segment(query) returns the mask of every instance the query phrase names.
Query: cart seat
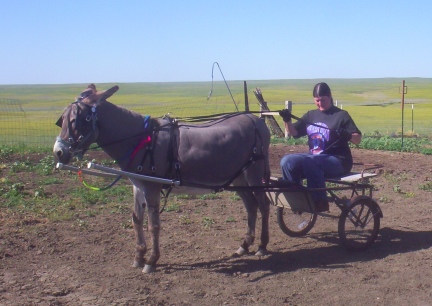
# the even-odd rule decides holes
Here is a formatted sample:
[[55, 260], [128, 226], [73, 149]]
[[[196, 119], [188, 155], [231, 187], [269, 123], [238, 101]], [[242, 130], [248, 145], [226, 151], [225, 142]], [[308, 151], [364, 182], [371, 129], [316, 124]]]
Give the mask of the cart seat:
[[346, 175], [341, 177], [331, 178], [326, 179], [326, 180], [331, 181], [337, 181], [352, 182], [356, 182], [362, 179], [372, 177], [377, 176], [377, 173], [365, 172], [350, 172], [350, 173]]

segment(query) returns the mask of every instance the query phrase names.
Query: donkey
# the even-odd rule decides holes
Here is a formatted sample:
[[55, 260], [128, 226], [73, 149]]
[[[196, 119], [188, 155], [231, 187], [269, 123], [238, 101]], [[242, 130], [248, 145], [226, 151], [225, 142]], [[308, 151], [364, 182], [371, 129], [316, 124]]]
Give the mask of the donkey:
[[[61, 131], [54, 144], [53, 153], [59, 162], [66, 164], [74, 157], [80, 158], [94, 142], [116, 161], [122, 170], [162, 178], [173, 178], [181, 182], [180, 186], [172, 187], [176, 193], [188, 194], [207, 193], [211, 190], [217, 191], [234, 186], [240, 186], [237, 192], [243, 201], [248, 215], [247, 230], [242, 244], [233, 255], [240, 256], [248, 252], [254, 241], [258, 208], [262, 216], [262, 227], [260, 241], [256, 255], [261, 256], [267, 254], [267, 245], [269, 241], [269, 201], [264, 192], [258, 189], [268, 182], [270, 175], [268, 155], [270, 139], [269, 131], [264, 121], [255, 116], [245, 113], [233, 113], [201, 124], [185, 124], [165, 116], [161, 118], [151, 118], [112, 104], [106, 100], [120, 88], [115, 86], [105, 91], [97, 91], [95, 84], [90, 84], [75, 101], [66, 108], [56, 124], [61, 127]], [[160, 207], [161, 193], [167, 186], [157, 182], [136, 179], [132, 178], [134, 202], [134, 209], [132, 217], [136, 240], [136, 250], [133, 266], [143, 268], [144, 273], [154, 272], [160, 255], [159, 245], [160, 223]], [[146, 207], [148, 215], [148, 230], [151, 237], [152, 246], [150, 256], [145, 260], [147, 246], [143, 228], [144, 214]]]

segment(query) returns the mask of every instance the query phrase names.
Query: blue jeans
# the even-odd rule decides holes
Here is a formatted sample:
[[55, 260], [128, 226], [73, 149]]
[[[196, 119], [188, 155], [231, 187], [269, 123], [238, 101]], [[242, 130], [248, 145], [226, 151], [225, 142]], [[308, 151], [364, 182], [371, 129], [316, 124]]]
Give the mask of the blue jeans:
[[[283, 178], [292, 181], [296, 183], [301, 184], [302, 179], [306, 178], [307, 182], [307, 187], [312, 188], [325, 188], [325, 178], [336, 177], [345, 174], [345, 172], [341, 161], [337, 157], [326, 154], [313, 155], [309, 153], [298, 153], [296, 154], [289, 154], [284, 156], [281, 160], [280, 165], [282, 170]], [[327, 200], [326, 192], [324, 191], [316, 191], [311, 194], [314, 201], [320, 201]]]

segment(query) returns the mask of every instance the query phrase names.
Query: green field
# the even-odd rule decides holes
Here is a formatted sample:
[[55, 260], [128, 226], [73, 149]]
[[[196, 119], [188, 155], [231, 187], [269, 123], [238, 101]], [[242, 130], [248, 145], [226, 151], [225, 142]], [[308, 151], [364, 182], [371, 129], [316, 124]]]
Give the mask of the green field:
[[[245, 110], [244, 81], [227, 81], [231, 94], [223, 81], [213, 83], [212, 96], [208, 101], [207, 97], [212, 86], [212, 82], [162, 83], [119, 83], [120, 90], [108, 100], [114, 103], [141, 113], [157, 117], [170, 113], [175, 117], [187, 117], [236, 111], [235, 103], [240, 111]], [[68, 104], [74, 101], [76, 97], [88, 84], [66, 84], [64, 85], [0, 85], [0, 141], [4, 143], [51, 144], [59, 131], [54, 123]], [[402, 131], [401, 87], [403, 79], [389, 78], [381, 79], [323, 79], [331, 86], [334, 98], [342, 109], [348, 110], [362, 132], [366, 135], [399, 135]], [[260, 88], [271, 110], [281, 110], [284, 106], [284, 101], [289, 100], [293, 102], [293, 114], [300, 116], [306, 111], [314, 108], [311, 92], [314, 84], [321, 80], [260, 80], [255, 81], [247, 81], [249, 106], [251, 111], [259, 111], [259, 105], [253, 93], [256, 87]], [[406, 85], [408, 90], [405, 96], [405, 109], [403, 115], [403, 128], [404, 134], [431, 138], [430, 122], [432, 113], [432, 79], [418, 78], [406, 78]], [[95, 84], [100, 91], [117, 84]], [[281, 125], [281, 120], [277, 118]]]

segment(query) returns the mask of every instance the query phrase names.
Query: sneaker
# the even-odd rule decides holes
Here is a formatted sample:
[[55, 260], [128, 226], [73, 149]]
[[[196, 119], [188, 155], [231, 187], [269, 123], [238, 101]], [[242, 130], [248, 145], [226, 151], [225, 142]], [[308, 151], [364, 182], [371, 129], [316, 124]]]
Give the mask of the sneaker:
[[324, 200], [320, 200], [316, 202], [315, 203], [315, 212], [324, 212], [329, 211], [329, 205], [328, 201]]

